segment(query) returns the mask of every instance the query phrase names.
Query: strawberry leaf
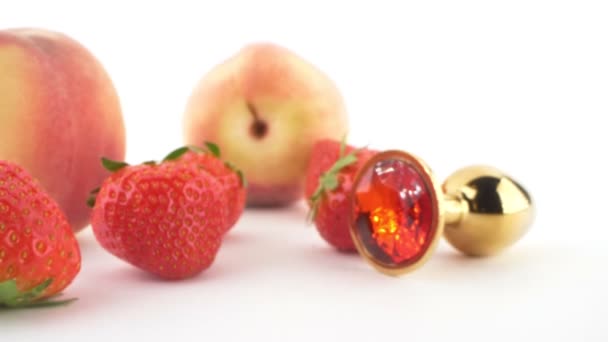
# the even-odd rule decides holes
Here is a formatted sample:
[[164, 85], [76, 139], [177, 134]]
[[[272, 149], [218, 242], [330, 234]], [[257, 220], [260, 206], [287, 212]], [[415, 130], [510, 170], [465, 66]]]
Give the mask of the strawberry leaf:
[[236, 173], [239, 178], [240, 181], [242, 186], [246, 188], [248, 184], [246, 179], [244, 176], [243, 172], [235, 166], [229, 162], [224, 162], [224, 164], [227, 168]]
[[214, 156], [218, 158], [220, 158], [221, 155], [219, 146], [217, 144], [207, 141], [204, 143], [208, 151]]
[[343, 169], [344, 168], [352, 164], [357, 162], [356, 151], [353, 151], [353, 152], [337, 160], [335, 164], [326, 172], [329, 173], [336, 173]]
[[192, 151], [198, 154], [205, 153], [208, 151], [203, 148], [195, 145], [188, 145], [185, 147], [187, 147]]
[[320, 201], [318, 200], [314, 200], [316, 201], [312, 201], [312, 204], [311, 209], [308, 214], [307, 217], [307, 221], [308, 223], [312, 223], [316, 216], [318, 209], [318, 208]]
[[86, 203], [88, 207], [93, 208], [95, 205], [97, 194], [98, 194], [100, 190], [99, 186], [98, 188], [92, 190], [89, 194], [89, 196]]
[[246, 188], [248, 185], [246, 178], [244, 176], [243, 172], [241, 170], [237, 169], [236, 172], [243, 187]]
[[96, 203], [96, 198], [93, 196], [89, 196], [87, 199], [86, 203], [89, 208], [94, 208], [94, 207]]
[[212, 143], [206, 142], [205, 144], [208, 150], [206, 150], [198, 146], [193, 145], [189, 145], [178, 148], [167, 155], [162, 161], [166, 161], [177, 160], [187, 152], [190, 151], [197, 153], [203, 153], [210, 152], [213, 156], [219, 157], [219, 149], [216, 145]]
[[108, 159], [109, 158], [102, 157], [101, 160], [102, 164], [108, 171], [115, 172], [129, 165], [128, 163], [121, 161], [116, 161]]
[[166, 156], [162, 161], [168, 161], [175, 160], [179, 158], [191, 149], [187, 146], [183, 146], [173, 151]]
[[356, 155], [360, 150], [358, 149], [353, 151], [347, 155], [342, 156], [343, 151], [341, 147], [340, 157], [328, 170], [319, 177], [319, 183], [317, 188], [311, 197], [310, 196], [311, 208], [308, 217], [309, 222], [313, 221], [316, 216], [320, 203], [324, 195], [336, 189], [339, 185], [338, 174], [345, 168], [359, 161]]
[[334, 190], [338, 187], [339, 183], [337, 178], [337, 174], [333, 173], [327, 173], [323, 175], [322, 175], [320, 179], [320, 181], [322, 188], [325, 192], [333, 191]]
[[20, 291], [17, 287], [15, 279], [8, 280], [0, 283], [0, 308], [13, 308], [36, 307], [46, 307], [66, 305], [76, 300], [77, 299], [71, 299], [59, 301], [51, 301], [48, 299], [40, 299], [44, 292], [50, 285], [52, 283], [52, 279], [50, 278], [31, 289], [25, 292]]

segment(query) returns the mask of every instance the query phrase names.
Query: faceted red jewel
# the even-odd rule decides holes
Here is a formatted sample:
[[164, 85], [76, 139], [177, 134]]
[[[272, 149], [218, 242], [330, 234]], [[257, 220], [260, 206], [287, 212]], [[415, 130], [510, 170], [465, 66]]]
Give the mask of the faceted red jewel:
[[431, 192], [432, 187], [425, 178], [412, 164], [400, 159], [386, 159], [377, 162], [366, 170], [362, 170], [361, 178], [354, 191], [354, 228], [362, 245], [374, 259], [388, 266], [405, 266], [413, 263], [422, 257], [432, 241], [436, 228], [433, 221], [435, 208]]

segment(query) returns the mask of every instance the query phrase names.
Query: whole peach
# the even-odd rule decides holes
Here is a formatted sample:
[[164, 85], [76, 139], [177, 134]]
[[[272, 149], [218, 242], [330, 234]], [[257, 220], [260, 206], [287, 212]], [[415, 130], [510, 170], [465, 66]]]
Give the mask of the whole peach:
[[100, 166], [100, 157], [105, 156], [114, 159], [123, 159], [125, 152], [125, 130], [118, 97], [110, 78], [102, 66], [88, 50], [72, 39], [62, 34], [40, 29], [9, 29], [0, 32], [0, 158], [20, 164], [30, 172], [59, 204], [66, 214], [74, 230], [79, 231], [88, 224], [90, 212], [86, 202], [90, 190], [100, 185], [108, 173]]
[[191, 96], [186, 110], [184, 122], [186, 144], [200, 144], [204, 141], [213, 141], [221, 147], [224, 158], [242, 170], [249, 183], [247, 203], [254, 206], [273, 206], [289, 204], [301, 198], [307, 165], [313, 144], [319, 139], [328, 138], [340, 140], [346, 133], [348, 125], [347, 115], [342, 96], [333, 82], [322, 72], [310, 63], [283, 47], [266, 43], [259, 43], [246, 46], [234, 56], [211, 70], [207, 75], [202, 78]]

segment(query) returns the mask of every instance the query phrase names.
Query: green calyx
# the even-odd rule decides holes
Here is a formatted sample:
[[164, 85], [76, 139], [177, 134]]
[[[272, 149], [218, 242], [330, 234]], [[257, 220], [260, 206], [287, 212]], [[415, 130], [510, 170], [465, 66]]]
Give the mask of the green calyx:
[[[196, 153], [208, 153], [219, 159], [221, 156], [220, 149], [217, 144], [208, 141], [204, 143], [204, 147], [200, 147], [192, 145], [183, 146], [174, 150], [164, 157], [161, 162], [176, 161], [189, 151]], [[101, 162], [104, 168], [111, 172], [116, 172], [131, 165], [123, 161], [117, 161], [102, 157]], [[237, 174], [242, 185], [246, 188], [247, 182], [243, 175], [242, 171], [238, 169], [230, 163], [225, 162], [226, 166]], [[90, 192], [89, 196], [86, 202], [88, 207], [93, 208], [95, 205], [96, 198], [101, 188], [96, 188]], [[159, 164], [155, 161], [147, 161], [141, 164], [143, 165], [154, 166]]]
[[232, 164], [228, 162], [224, 162], [225, 166], [231, 170], [236, 173], [239, 178], [239, 180], [241, 184], [245, 189], [248, 185], [247, 181], [242, 171]]
[[[215, 157], [221, 160], [221, 152], [219, 147], [217, 144], [207, 141], [206, 141], [203, 148], [197, 146], [191, 145], [184, 146], [177, 149], [168, 154], [162, 161], [174, 160], [178, 159], [187, 152], [190, 151], [197, 153], [209, 153]], [[247, 182], [241, 170], [237, 168], [232, 164], [228, 162], [224, 162], [224, 165], [231, 170], [236, 173], [243, 187], [247, 187]]]
[[76, 300], [76, 298], [58, 301], [53, 301], [48, 298], [40, 299], [41, 296], [50, 285], [53, 282], [50, 278], [26, 292], [21, 292], [17, 287], [15, 279], [8, 280], [0, 283], [0, 309], [5, 308], [12, 308], [51, 307], [66, 305]]
[[103, 157], [102, 156], [101, 161], [101, 162], [105, 169], [106, 169], [111, 172], [115, 172], [127, 166], [129, 166], [129, 164], [123, 161], [116, 161]]
[[177, 160], [187, 152], [190, 151], [197, 153], [211, 153], [214, 157], [220, 158], [220, 150], [218, 145], [214, 143], [210, 142], [204, 142], [205, 148], [200, 147], [192, 145], [187, 145], [179, 148], [173, 151], [166, 156], [162, 161], [166, 161]]
[[191, 149], [190, 146], [183, 146], [185, 147], [181, 147], [171, 152], [162, 160], [163, 162], [168, 161], [173, 161], [178, 159]]
[[[102, 166], [107, 170], [113, 173], [118, 171], [130, 165], [123, 161], [118, 161], [112, 160], [108, 158], [102, 157], [101, 162]], [[91, 190], [85, 204], [90, 208], [94, 208], [96, 202], [96, 198], [100, 190], [100, 187]], [[143, 164], [156, 163], [154, 162], [146, 162]]]
[[92, 190], [89, 194], [89, 196], [86, 203], [89, 208], [93, 208], [95, 206], [96, 198], [100, 190], [99, 186], [98, 188]]
[[219, 146], [211, 142], [208, 142], [208, 141], [204, 143], [208, 151], [213, 155], [218, 158], [222, 157], [221, 156], [220, 150]]
[[316, 216], [321, 200], [325, 194], [335, 190], [339, 185], [338, 174], [345, 168], [357, 162], [358, 161], [357, 154], [361, 149], [353, 150], [351, 153], [344, 155], [345, 151], [345, 141], [343, 140], [340, 148], [339, 159], [333, 164], [331, 168], [322, 174], [319, 178], [319, 183], [315, 191], [310, 198], [311, 204], [311, 209], [308, 215], [308, 222], [312, 221]]

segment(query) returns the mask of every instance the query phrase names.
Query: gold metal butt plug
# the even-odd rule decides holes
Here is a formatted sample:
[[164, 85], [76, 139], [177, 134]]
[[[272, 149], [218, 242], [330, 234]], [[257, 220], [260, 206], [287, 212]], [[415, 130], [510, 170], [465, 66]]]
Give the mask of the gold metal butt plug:
[[518, 241], [527, 231], [532, 224], [534, 213], [531, 197], [523, 187], [511, 178], [495, 168], [483, 166], [471, 166], [456, 171], [440, 186], [429, 167], [420, 159], [406, 152], [394, 150], [378, 153], [360, 169], [355, 179], [351, 196], [350, 233], [361, 256], [383, 274], [400, 275], [411, 271], [422, 265], [432, 254], [441, 235], [445, 236], [449, 243], [464, 254], [471, 256], [488, 256], [499, 252]]

